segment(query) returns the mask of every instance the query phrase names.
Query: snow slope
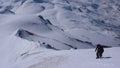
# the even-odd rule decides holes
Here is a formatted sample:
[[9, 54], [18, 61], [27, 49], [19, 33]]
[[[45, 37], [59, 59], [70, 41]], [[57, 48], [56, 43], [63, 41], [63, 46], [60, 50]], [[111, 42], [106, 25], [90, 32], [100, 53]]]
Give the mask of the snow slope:
[[[115, 47], [119, 47], [120, 45], [120, 3], [119, 5], [120, 0], [105, 0], [101, 1], [95, 0], [0, 0], [0, 44], [1, 42], [0, 49], [0, 68], [67, 68], [73, 68], [75, 66], [78, 68], [80, 66], [84, 68], [90, 67], [101, 68], [101, 67], [106, 68], [119, 68], [119, 55], [116, 53], [119, 52], [119, 48], [116, 48], [106, 49], [105, 58], [96, 60], [93, 48], [95, 48], [96, 44], [101, 44], [110, 46]], [[48, 44], [54, 48], [58, 50], [63, 50], [61, 51], [56, 51], [52, 49], [48, 49], [40, 45], [44, 42]], [[81, 49], [79, 50], [73, 50], [75, 49]], [[88, 56], [90, 56], [90, 59], [88, 59]]]
[[71, 50], [55, 51], [45, 51], [41, 52], [43, 51], [37, 52], [27, 53], [22, 56], [19, 56], [19, 59], [17, 59], [15, 64], [12, 64], [14, 65], [9, 68], [90, 68], [88, 67], [97, 68], [119, 68], [120, 66], [120, 61], [119, 59], [120, 55], [118, 53], [120, 49], [120, 48], [111, 48], [109, 49], [105, 49], [105, 51], [102, 59], [96, 59], [96, 58], [95, 54], [94, 49], [87, 49], [83, 50], [85, 49], [75, 50]]

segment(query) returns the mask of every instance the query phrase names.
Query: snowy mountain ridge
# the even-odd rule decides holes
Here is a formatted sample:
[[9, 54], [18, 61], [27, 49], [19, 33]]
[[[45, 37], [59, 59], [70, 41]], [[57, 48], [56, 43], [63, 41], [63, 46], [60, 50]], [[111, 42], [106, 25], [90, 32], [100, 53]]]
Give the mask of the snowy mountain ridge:
[[[89, 63], [92, 62], [93, 68], [95, 67], [96, 68], [96, 65], [93, 65], [95, 61], [96, 63], [99, 67], [97, 68], [106, 68], [111, 67], [119, 68], [119, 64], [118, 64], [120, 61], [118, 60], [119, 56], [117, 53], [120, 49], [118, 48], [107, 49], [110, 53], [106, 54], [108, 57], [112, 57], [106, 61], [102, 61], [107, 63], [111, 63], [106, 65], [100, 61], [95, 60], [95, 55], [93, 58], [93, 49], [91, 49], [96, 47], [96, 44], [100, 44], [108, 46], [116, 47], [120, 47], [120, 7], [119, 0], [105, 0], [101, 1], [95, 0], [0, 0], [0, 33], [1, 31], [0, 38], [0, 44], [1, 42], [0, 49], [0, 68], [57, 68], [75, 68], [74, 65], [72, 67], [72, 61], [76, 63], [75, 64], [76, 68], [79, 68], [79, 62], [81, 67], [82, 68], [87, 68], [91, 65], [87, 64], [85, 67], [85, 64], [80, 63], [80, 62], [84, 60]], [[40, 45], [44, 42], [57, 50], [63, 50], [61, 51], [56, 51], [53, 49], [49, 49]], [[86, 60], [88, 56], [90, 56], [90, 60]], [[110, 54], [111, 53], [114, 54], [114, 56]], [[79, 50], [74, 50], [74, 49], [78, 49]], [[46, 65], [50, 65], [49, 67]], [[69, 53], [71, 54], [66, 54]], [[77, 53], [78, 55], [75, 54]], [[87, 54], [90, 53], [92, 54]], [[72, 60], [71, 62], [69, 61]]]
[[[96, 44], [100, 44], [114, 46], [118, 46], [120, 43], [118, 43], [120, 40], [119, 41], [120, 33], [120, 24], [119, 13], [120, 15], [119, 6], [119, 0], [114, 1], [112, 0], [99, 1], [95, 0], [73, 0], [75, 1], [71, 0], [1, 0], [1, 9], [0, 13], [2, 14], [1, 17], [3, 16], [4, 17], [4, 13], [7, 17], [9, 17], [5, 14], [9, 14], [14, 16], [15, 18], [17, 14], [18, 18], [19, 16], [19, 15], [24, 17], [24, 15], [29, 16], [35, 15], [39, 16], [40, 15], [44, 17], [46, 19], [48, 19], [51, 24], [62, 30], [64, 30], [64, 32], [70, 35], [74, 38], [81, 40], [90, 42], [94, 45]], [[104, 38], [104, 37], [106, 37], [105, 41]], [[16, 28], [19, 29], [19, 28], [20, 27]], [[35, 22], [37, 21], [32, 21]], [[95, 39], [97, 38], [98, 40]], [[4, 19], [6, 18], [2, 18]], [[14, 18], [13, 20], [15, 20]], [[21, 26], [20, 28], [22, 28]], [[104, 41], [101, 41], [102, 40]]]

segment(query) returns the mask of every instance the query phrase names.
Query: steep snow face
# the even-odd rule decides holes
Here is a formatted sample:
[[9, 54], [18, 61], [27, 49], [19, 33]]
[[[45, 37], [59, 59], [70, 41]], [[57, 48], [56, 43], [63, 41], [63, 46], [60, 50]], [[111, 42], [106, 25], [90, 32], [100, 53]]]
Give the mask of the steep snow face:
[[66, 35], [65, 35], [60, 32], [58, 33], [60, 34], [55, 34], [53, 31], [54, 35], [59, 35], [60, 36], [62, 34], [61, 38], [62, 36], [62, 38], [57, 39], [57, 38], [48, 37], [40, 35], [37, 35], [28, 31], [21, 29], [17, 31], [16, 36], [27, 40], [37, 42], [41, 44], [42, 44], [42, 42], [48, 43], [49, 45], [57, 49], [62, 49], [60, 50], [65, 49], [69, 49], [73, 48], [71, 49], [83, 48], [81, 49], [86, 48], [94, 48], [94, 45], [93, 47], [92, 43], [84, 41], [82, 41], [78, 39], [72, 38]]
[[[49, 20], [45, 20], [42, 16], [38, 15], [40, 16], [32, 15], [17, 15], [17, 18], [16, 15], [9, 15], [8, 19], [9, 18], [11, 19], [4, 21], [5, 22], [1, 23], [1, 26], [2, 30], [1, 28], [2, 33], [3, 33], [5, 34], [1, 34], [1, 38], [2, 37], [7, 35], [8, 37], [10, 33], [11, 35], [14, 31], [18, 30], [17, 34], [18, 34], [17, 36], [24, 39], [31, 41], [37, 42], [39, 41], [42, 42], [40, 43], [45, 42], [58, 49], [68, 49], [75, 48], [73, 49], [82, 48], [94, 48], [94, 45], [92, 43], [85, 41], [80, 40], [72, 37], [68, 34], [64, 33], [64, 31], [58, 27], [53, 25]], [[4, 28], [4, 32], [3, 30]], [[15, 33], [14, 35], [16, 35]], [[30, 33], [30, 37], [29, 35]]]

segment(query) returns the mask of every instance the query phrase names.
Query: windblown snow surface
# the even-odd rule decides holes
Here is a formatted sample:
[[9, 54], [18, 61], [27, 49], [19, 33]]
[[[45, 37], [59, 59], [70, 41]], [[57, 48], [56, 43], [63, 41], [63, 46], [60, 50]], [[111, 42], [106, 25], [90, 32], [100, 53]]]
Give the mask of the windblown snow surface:
[[[0, 44], [0, 68], [90, 68], [88, 67], [97, 68], [119, 68], [120, 66], [119, 54], [120, 48], [119, 49], [120, 43], [120, 0], [66, 0], [0, 0]], [[96, 46], [96, 44], [100, 44], [108, 46], [112, 46], [112, 48], [105, 49], [105, 52], [102, 59], [96, 59], [96, 56], [94, 50]], [[47, 47], [40, 45], [44, 42], [50, 45], [51, 48], [47, 48]]]

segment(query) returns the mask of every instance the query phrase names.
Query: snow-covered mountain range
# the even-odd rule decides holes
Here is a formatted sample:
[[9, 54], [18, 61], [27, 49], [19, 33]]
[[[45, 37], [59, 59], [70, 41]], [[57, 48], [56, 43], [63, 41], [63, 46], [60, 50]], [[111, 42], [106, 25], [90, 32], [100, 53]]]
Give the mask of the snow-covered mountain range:
[[44, 43], [48, 44], [55, 49], [60, 50], [80, 49], [84, 49], [95, 48], [96, 44], [100, 44], [110, 46], [116, 47], [120, 46], [120, 0], [101, 0], [103, 1], [97, 0], [0, 0], [0, 44], [1, 42], [0, 49], [0, 60], [3, 62], [0, 62], [0, 68], [10, 68], [5, 65], [10, 62], [11, 64], [17, 61], [17, 59], [21, 59], [18, 56], [33, 52], [42, 52], [39, 50], [43, 47], [40, 47], [41, 43], [46, 42]]
[[[62, 43], [65, 43], [74, 47], [75, 46], [75, 48], [79, 47], [80, 43], [77, 47], [75, 44], [76, 43], [70, 42], [73, 40], [77, 40], [79, 44], [79, 41], [83, 42], [87, 42], [93, 44], [88, 47], [94, 47], [95, 44], [101, 44], [113, 46], [119, 46], [120, 44], [120, 18], [120, 7], [119, 0], [113, 1], [115, 0], [96, 1], [98, 0], [1, 0], [0, 8], [0, 12], [1, 28], [4, 27], [4, 29], [10, 29], [12, 30], [8, 30], [12, 33], [17, 30], [21, 29], [30, 31], [32, 33], [40, 35], [38, 36], [43, 36], [48, 38], [52, 40], [56, 40]], [[2, 29], [1, 31], [7, 31]]]

